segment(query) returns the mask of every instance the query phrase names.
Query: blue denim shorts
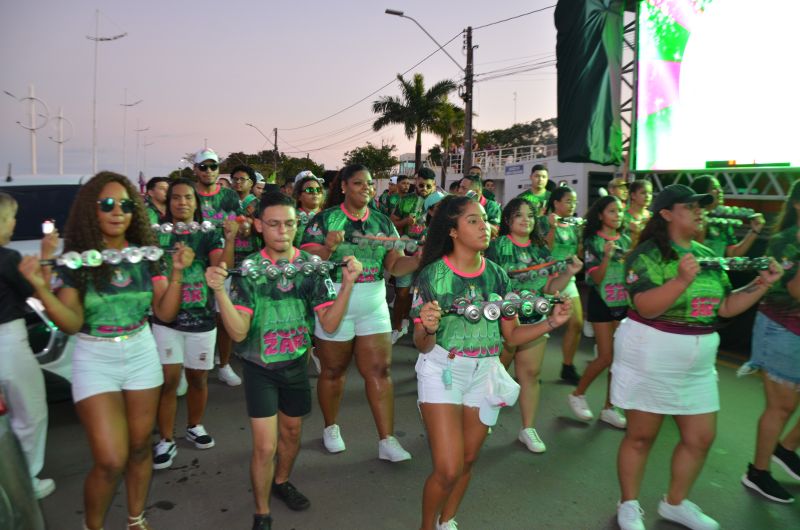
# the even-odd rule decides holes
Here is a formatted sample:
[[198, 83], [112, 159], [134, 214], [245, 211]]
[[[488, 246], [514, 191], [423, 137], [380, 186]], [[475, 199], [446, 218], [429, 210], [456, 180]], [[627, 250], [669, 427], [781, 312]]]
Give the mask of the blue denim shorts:
[[752, 349], [750, 361], [739, 370], [740, 375], [751, 373], [760, 369], [775, 381], [793, 386], [800, 392], [800, 335], [795, 334], [780, 324], [772, 320], [759, 311], [756, 315], [752, 336]]

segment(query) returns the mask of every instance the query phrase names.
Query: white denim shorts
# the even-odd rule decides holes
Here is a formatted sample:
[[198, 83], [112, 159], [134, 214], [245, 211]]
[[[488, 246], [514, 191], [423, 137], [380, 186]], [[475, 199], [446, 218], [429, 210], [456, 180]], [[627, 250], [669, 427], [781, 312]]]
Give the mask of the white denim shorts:
[[123, 390], [142, 390], [158, 387], [163, 384], [163, 373], [159, 359], [155, 341], [149, 325], [145, 324], [140, 330], [117, 341], [112, 338], [102, 338], [78, 333], [72, 363], [72, 391], [73, 401], [77, 402], [97, 394], [109, 392], [119, 392]]
[[217, 328], [203, 332], [189, 332], [176, 330], [167, 326], [152, 324], [152, 331], [155, 339], [161, 365], [174, 364], [183, 364], [186, 368], [198, 370], [211, 370], [214, 365], [214, 350], [216, 342]]
[[[315, 336], [323, 340], [343, 342], [350, 341], [356, 336], [363, 336], [392, 332], [391, 320], [386, 299], [385, 281], [355, 283], [351, 293], [348, 306], [345, 315], [336, 331], [331, 334], [326, 333], [319, 322], [319, 318], [315, 315]], [[338, 293], [341, 287], [341, 283], [333, 283]]]

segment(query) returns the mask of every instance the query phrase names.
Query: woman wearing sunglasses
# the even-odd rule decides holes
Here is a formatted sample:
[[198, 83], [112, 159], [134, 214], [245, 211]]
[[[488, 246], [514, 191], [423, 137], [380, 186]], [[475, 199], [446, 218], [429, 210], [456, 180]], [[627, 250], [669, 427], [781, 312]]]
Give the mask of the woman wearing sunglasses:
[[[396, 462], [411, 459], [410, 455], [394, 437], [394, 403], [393, 384], [390, 376], [391, 354], [391, 324], [385, 293], [384, 272], [400, 277], [417, 269], [418, 257], [405, 257], [399, 250], [388, 249], [383, 245], [368, 245], [363, 247], [352, 242], [354, 231], [373, 236], [380, 234], [398, 238], [396, 228], [388, 217], [368, 207], [372, 177], [370, 171], [362, 165], [350, 165], [340, 170], [332, 184], [325, 210], [316, 215], [305, 231], [302, 248], [323, 258], [339, 262], [346, 256], [354, 255], [363, 265], [363, 270], [354, 287], [346, 315], [334, 333], [327, 333], [317, 321], [315, 332], [318, 356], [321, 362], [321, 371], [318, 381], [317, 392], [325, 423], [323, 442], [328, 452], [337, 453], [345, 450], [345, 445], [336, 422], [344, 390], [345, 372], [354, 356], [358, 369], [365, 381], [367, 396], [380, 438], [378, 455], [380, 459]], [[336, 269], [334, 282], [341, 282], [341, 269]]]
[[313, 218], [321, 209], [324, 198], [324, 188], [322, 187], [320, 179], [312, 175], [308, 175], [303, 177], [294, 184], [293, 196], [296, 201], [298, 220], [298, 229], [295, 237], [294, 246], [299, 247], [304, 233], [307, 226]]
[[[173, 255], [173, 269], [168, 279], [158, 264], [150, 261], [109, 263], [93, 268], [56, 270], [64, 284], [54, 295], [42, 273], [38, 258], [25, 257], [19, 268], [34, 288], [51, 318], [62, 331], [77, 335], [72, 366], [72, 390], [77, 412], [86, 430], [94, 463], [84, 484], [85, 529], [101, 529], [120, 477], [125, 476], [128, 505], [128, 529], [143, 530], [150, 528], [143, 516], [152, 471], [151, 438], [163, 377], [155, 342], [147, 321], [151, 310], [163, 322], [173, 321], [179, 311], [183, 270], [193, 262], [193, 251], [180, 245]], [[155, 241], [139, 194], [125, 176], [102, 171], [81, 188], [71, 208], [65, 231], [64, 251], [122, 250], [129, 246], [153, 245]]]

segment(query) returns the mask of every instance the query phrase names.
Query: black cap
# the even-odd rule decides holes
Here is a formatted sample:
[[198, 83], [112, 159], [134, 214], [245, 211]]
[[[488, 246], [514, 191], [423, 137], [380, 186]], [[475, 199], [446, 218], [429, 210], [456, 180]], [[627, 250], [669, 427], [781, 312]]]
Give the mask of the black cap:
[[673, 184], [664, 187], [662, 191], [658, 193], [652, 203], [651, 208], [652, 212], [658, 212], [663, 209], [670, 209], [673, 205], [678, 203], [685, 204], [697, 202], [702, 207], [709, 205], [713, 202], [713, 197], [709, 194], [696, 194], [690, 187], [680, 184]]

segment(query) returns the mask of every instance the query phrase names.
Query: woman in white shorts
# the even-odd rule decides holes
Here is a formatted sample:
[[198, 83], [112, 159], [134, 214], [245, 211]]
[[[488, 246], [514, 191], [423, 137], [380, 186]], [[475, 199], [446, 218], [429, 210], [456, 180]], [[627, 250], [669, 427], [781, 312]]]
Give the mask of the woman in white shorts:
[[[182, 272], [193, 260], [192, 250], [181, 246], [173, 256], [174, 267], [169, 280], [161, 273], [159, 264], [148, 261], [111, 263], [96, 267], [71, 270], [60, 267], [56, 271], [64, 283], [55, 295], [50, 292], [37, 258], [25, 257], [19, 268], [30, 283], [56, 325], [67, 334], [78, 333], [72, 366], [72, 390], [77, 412], [86, 430], [94, 461], [84, 486], [84, 506], [85, 528], [95, 530], [103, 527], [105, 516], [123, 473], [126, 479], [128, 507], [128, 528], [142, 530], [150, 528], [143, 516], [152, 469], [150, 440], [163, 378], [155, 343], [147, 321], [150, 310], [164, 322], [173, 321], [180, 307]], [[153, 245], [155, 241], [139, 194], [126, 176], [102, 171], [82, 186], [71, 208], [65, 231], [65, 251], [122, 250], [129, 246]]]
[[[372, 177], [368, 168], [360, 165], [350, 165], [341, 169], [332, 183], [325, 209], [316, 215], [307, 227], [301, 249], [338, 263], [346, 256], [354, 255], [363, 265], [363, 271], [354, 287], [346, 315], [335, 333], [326, 333], [317, 321], [315, 332], [316, 351], [321, 363], [321, 372], [318, 379], [317, 392], [324, 419], [323, 444], [330, 453], [338, 453], [346, 449], [337, 421], [345, 383], [345, 373], [354, 356], [360, 373], [365, 380], [366, 393], [379, 435], [378, 454], [380, 459], [396, 462], [412, 458], [394, 437], [394, 407], [393, 384], [390, 376], [391, 356], [391, 324], [385, 293], [384, 272], [401, 277], [416, 270], [419, 259], [381, 245], [362, 246], [353, 243], [353, 234], [357, 232], [372, 236], [380, 235], [398, 237], [395, 227], [388, 217], [368, 207], [371, 194]], [[337, 269], [332, 274], [334, 282], [341, 282], [341, 270]]]
[[516, 316], [495, 320], [483, 318], [473, 322], [452, 310], [458, 298], [477, 305], [495, 295], [502, 297], [512, 290], [509, 277], [500, 266], [482, 256], [490, 242], [490, 226], [481, 203], [467, 197], [449, 196], [442, 200], [429, 226], [419, 274], [414, 284], [411, 315], [415, 322], [414, 342], [421, 353], [416, 365], [418, 384], [418, 402], [428, 435], [434, 468], [424, 484], [421, 529], [426, 530], [456, 530], [455, 514], [471, 479], [472, 469], [489, 428], [496, 423], [501, 406], [514, 404], [519, 393], [519, 386], [512, 380], [499, 360], [504, 342], [512, 347], [534, 342], [569, 319], [571, 312], [570, 302], [557, 306], [553, 315], [536, 323], [521, 325]]
[[[211, 449], [216, 443], [202, 423], [208, 396], [207, 375], [213, 367], [214, 348], [217, 334], [214, 297], [210, 296], [204, 276], [205, 270], [209, 265], [217, 266], [222, 261], [233, 263], [237, 230], [226, 222], [222, 238], [217, 230], [210, 232], [194, 232], [174, 230], [166, 233], [159, 232], [158, 243], [163, 249], [170, 251], [179, 242], [194, 250], [195, 258], [190, 267], [183, 271], [181, 309], [173, 322], [164, 322], [153, 315], [152, 327], [164, 375], [157, 418], [161, 438], [153, 449], [153, 469], [169, 468], [178, 452], [174, 437], [174, 427], [177, 405], [177, 390], [184, 367], [188, 384], [186, 439], [198, 449]], [[166, 222], [175, 223], [202, 222], [199, 198], [191, 180], [181, 178], [171, 182], [167, 192], [167, 207]], [[172, 263], [169, 252], [165, 254], [167, 274], [171, 274]]]
[[718, 317], [731, 318], [751, 307], [781, 275], [780, 267], [774, 261], [770, 270], [761, 272], [758, 279], [734, 292], [725, 271], [699, 267], [697, 259], [713, 257], [713, 251], [692, 240], [703, 217], [702, 208], [712, 200], [710, 194], [698, 195], [685, 185], [669, 185], [660, 192], [652, 204], [654, 214], [642, 232], [637, 245], [625, 261], [626, 282], [631, 308], [615, 334], [610, 402], [626, 411], [627, 427], [618, 455], [618, 471], [621, 493], [617, 516], [621, 530], [644, 530], [643, 512], [637, 500], [648, 456], [665, 416], [673, 416], [680, 432], [680, 440], [673, 453], [669, 488], [658, 508], [659, 516], [695, 529], [717, 529], [720, 525], [686, 498], [702, 468], [715, 434], [719, 400], [715, 360], [720, 338], [714, 328]]

